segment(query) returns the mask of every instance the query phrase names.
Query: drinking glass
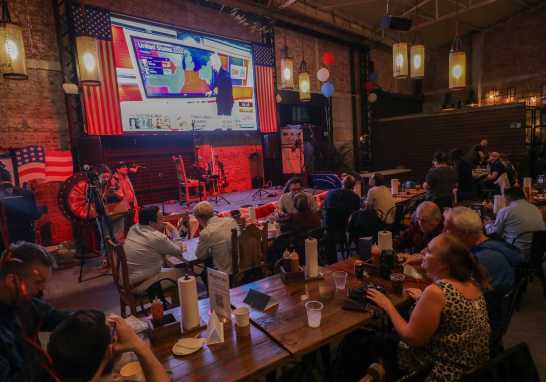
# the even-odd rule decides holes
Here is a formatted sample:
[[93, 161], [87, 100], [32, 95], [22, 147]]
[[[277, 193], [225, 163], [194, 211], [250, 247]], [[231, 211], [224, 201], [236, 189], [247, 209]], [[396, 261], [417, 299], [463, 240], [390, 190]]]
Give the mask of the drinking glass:
[[187, 238], [182, 238], [183, 252], [187, 252], [187, 242], [186, 244]]
[[309, 327], [313, 328], [317, 328], [320, 327], [321, 316], [321, 312], [323, 307], [323, 304], [317, 301], [310, 301], [305, 304], [307, 311], [308, 323]]
[[393, 293], [398, 294], [402, 294], [403, 290], [403, 286], [405, 278], [405, 274], [394, 273], [396, 274], [391, 274], [390, 277], [392, 285]]
[[344, 289], [345, 287], [347, 275], [347, 272], [341, 271], [337, 271], [333, 273], [333, 274], [337, 290], [338, 289]]

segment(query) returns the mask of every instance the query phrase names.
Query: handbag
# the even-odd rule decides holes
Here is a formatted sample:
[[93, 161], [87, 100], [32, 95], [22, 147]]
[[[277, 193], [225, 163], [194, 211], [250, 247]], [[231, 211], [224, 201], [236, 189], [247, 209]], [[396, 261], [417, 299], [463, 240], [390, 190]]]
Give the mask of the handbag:
[[124, 199], [121, 201], [104, 205], [105, 214], [109, 217], [114, 221], [121, 219], [129, 213], [129, 211], [126, 203]]

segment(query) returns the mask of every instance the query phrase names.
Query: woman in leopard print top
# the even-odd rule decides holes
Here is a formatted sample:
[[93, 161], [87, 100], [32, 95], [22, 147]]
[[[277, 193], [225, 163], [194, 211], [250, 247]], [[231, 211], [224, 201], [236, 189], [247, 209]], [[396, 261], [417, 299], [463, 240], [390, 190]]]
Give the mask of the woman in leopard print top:
[[410, 313], [410, 319], [408, 323], [401, 317], [388, 298], [372, 289], [368, 290], [368, 297], [387, 312], [401, 340], [398, 349], [398, 362], [401, 369], [410, 372], [429, 362], [435, 363], [426, 381], [441, 381], [450, 382], [459, 380], [462, 375], [474, 371], [489, 359], [489, 340], [490, 330], [485, 301], [481, 290], [489, 288], [485, 275], [485, 271], [474, 255], [469, 254], [464, 245], [452, 236], [447, 234], [443, 234], [430, 241], [427, 253], [423, 259], [422, 266], [435, 282], [422, 292], [418, 289], [408, 289], [406, 293], [417, 299]]

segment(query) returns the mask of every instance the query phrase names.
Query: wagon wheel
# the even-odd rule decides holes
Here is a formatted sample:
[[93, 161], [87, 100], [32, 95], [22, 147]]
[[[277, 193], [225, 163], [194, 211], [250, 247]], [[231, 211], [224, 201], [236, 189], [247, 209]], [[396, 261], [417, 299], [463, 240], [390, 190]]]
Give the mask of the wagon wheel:
[[57, 201], [59, 209], [63, 216], [73, 223], [85, 225], [95, 224], [95, 220], [91, 213], [87, 219], [87, 210], [86, 196], [88, 186], [85, 179], [86, 172], [80, 172], [75, 174], [74, 174], [65, 180], [60, 189], [57, 196]]

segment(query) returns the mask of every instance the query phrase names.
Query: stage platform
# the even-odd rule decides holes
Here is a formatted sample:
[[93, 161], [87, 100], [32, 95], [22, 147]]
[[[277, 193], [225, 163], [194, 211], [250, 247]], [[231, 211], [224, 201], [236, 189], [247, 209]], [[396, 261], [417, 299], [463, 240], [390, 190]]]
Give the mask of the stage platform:
[[[232, 204], [229, 204], [218, 197], [218, 203], [215, 203], [214, 199], [210, 202], [217, 213], [227, 211], [239, 209], [249, 205], [257, 206], [269, 203], [274, 201], [278, 201], [283, 192], [283, 190], [269, 188], [264, 190], [277, 195], [269, 197], [265, 192], [262, 192], [262, 197], [258, 196], [253, 200], [252, 196], [259, 190], [257, 189], [242, 191], [238, 191], [226, 193], [221, 195]], [[192, 211], [196, 203], [192, 203], [189, 207], [186, 204], [180, 205], [179, 201], [175, 201], [177, 202], [172, 204], [165, 203], [164, 208], [165, 214], [176, 213], [183, 213], [187, 211]], [[161, 203], [152, 203], [144, 206], [158, 206], [161, 210], [162, 206]], [[328, 190], [316, 189], [315, 196]], [[305, 188], [305, 192], [312, 194], [314, 190]], [[206, 200], [210, 199], [209, 195]]]

